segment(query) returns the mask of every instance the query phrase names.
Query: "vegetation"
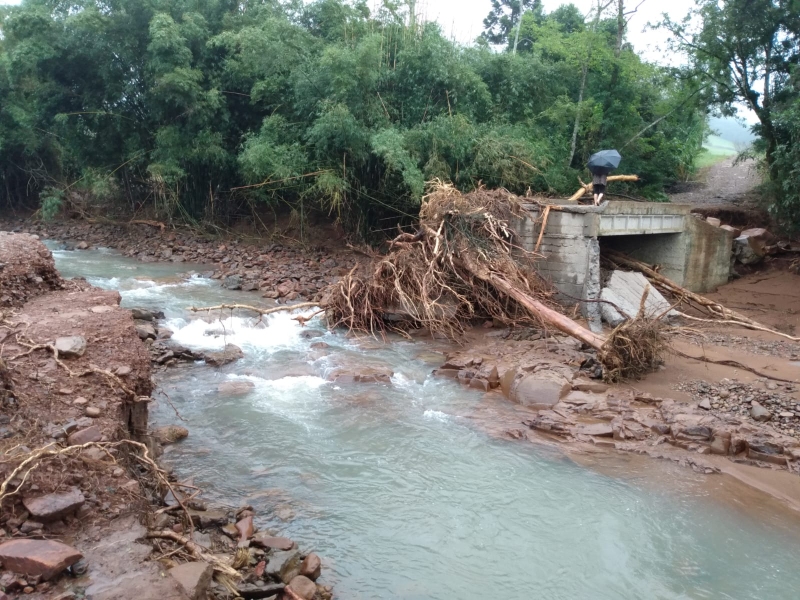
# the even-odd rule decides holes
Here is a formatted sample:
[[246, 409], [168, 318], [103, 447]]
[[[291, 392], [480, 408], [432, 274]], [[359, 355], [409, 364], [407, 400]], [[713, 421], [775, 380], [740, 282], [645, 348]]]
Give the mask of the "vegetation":
[[589, 154], [604, 147], [617, 147], [624, 155], [623, 169], [641, 175], [639, 193], [656, 199], [667, 185], [693, 168], [706, 126], [703, 94], [673, 71], [643, 62], [625, 43], [624, 2], [606, 3], [585, 16], [569, 5], [545, 15], [539, 1], [509, 0], [495, 1], [485, 35], [466, 48], [446, 38], [436, 24], [419, 22], [408, 4], [387, 1], [375, 12], [362, 0], [238, 0], [23, 0], [21, 6], [0, 8], [0, 206], [40, 205], [43, 217], [64, 211], [146, 213], [159, 217], [227, 222], [250, 214], [257, 207], [289, 208], [301, 216], [311, 209], [323, 209], [363, 237], [417, 214], [426, 181], [438, 178], [466, 191], [480, 185], [505, 187], [514, 192], [572, 193]]
[[735, 114], [739, 107], [745, 106], [755, 114], [759, 122], [755, 129], [759, 137], [757, 148], [761, 153], [763, 165], [772, 189], [772, 212], [786, 228], [800, 230], [800, 149], [800, 100], [798, 70], [800, 59], [800, 2], [796, 0], [696, 0], [696, 9], [681, 23], [666, 20], [665, 24], [674, 34], [676, 49], [686, 51], [692, 63], [689, 73], [700, 84], [709, 103], [718, 106], [724, 114]]

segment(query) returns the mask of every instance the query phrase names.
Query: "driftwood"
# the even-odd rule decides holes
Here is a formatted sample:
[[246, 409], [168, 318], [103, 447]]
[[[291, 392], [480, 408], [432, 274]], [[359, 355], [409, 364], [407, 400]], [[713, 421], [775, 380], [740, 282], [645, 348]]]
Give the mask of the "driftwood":
[[234, 579], [238, 579], [242, 576], [234, 569], [215, 556], [204, 552], [204, 548], [192, 540], [188, 537], [181, 535], [171, 530], [156, 530], [147, 532], [146, 536], [149, 539], [168, 539], [184, 546], [189, 554], [195, 559], [209, 564], [218, 572]]
[[[637, 175], [615, 175], [607, 177], [607, 182], [618, 182], [622, 181], [627, 182], [635, 182], [640, 180]], [[568, 202], [575, 202], [592, 190], [592, 184], [583, 184], [582, 188], [569, 198]]]
[[800, 341], [800, 337], [795, 337], [775, 330], [753, 320], [748, 317], [730, 309], [719, 303], [686, 289], [654, 270], [651, 266], [615, 251], [609, 251], [607, 257], [612, 263], [639, 271], [643, 274], [654, 284], [681, 299], [685, 300], [710, 314], [715, 319], [707, 320], [682, 314], [686, 318], [696, 321], [738, 325], [745, 328], [771, 333], [796, 342]]
[[228, 304], [206, 307], [188, 307], [191, 312], [201, 312], [217, 310], [249, 310], [258, 313], [262, 316], [284, 311], [291, 311], [304, 308], [317, 307], [320, 303], [310, 302], [305, 302], [292, 305], [281, 306], [267, 309], [241, 304]]

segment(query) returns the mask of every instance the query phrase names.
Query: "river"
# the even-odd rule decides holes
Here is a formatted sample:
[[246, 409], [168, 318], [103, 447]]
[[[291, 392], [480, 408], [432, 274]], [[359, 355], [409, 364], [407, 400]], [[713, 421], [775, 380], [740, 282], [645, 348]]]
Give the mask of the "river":
[[[800, 518], [765, 500], [759, 510], [738, 510], [735, 502], [719, 502], [718, 495], [729, 493], [720, 476], [705, 477], [660, 461], [634, 461], [628, 469], [600, 470], [583, 467], [547, 448], [493, 437], [468, 417], [484, 399], [480, 393], [431, 375], [435, 349], [423, 342], [357, 340], [326, 331], [317, 319], [304, 329], [285, 312], [257, 320], [223, 315], [224, 321], [208, 323], [185, 311], [188, 306], [226, 302], [261, 302], [259, 295], [225, 291], [214, 281], [184, 274], [192, 266], [142, 263], [102, 250], [75, 252], [55, 250], [56, 265], [65, 277], [82, 276], [98, 287], [120, 290], [123, 306], [156, 308], [166, 313], [161, 325], [173, 329], [176, 341], [194, 349], [215, 349], [232, 342], [242, 348], [246, 358], [219, 370], [200, 364], [176, 367], [156, 375], [157, 382], [192, 433], [186, 441], [168, 448], [164, 458], [182, 478], [192, 477], [212, 502], [236, 506], [245, 497], [260, 517], [259, 525], [295, 539], [306, 550], [316, 550], [323, 558], [323, 582], [334, 585], [337, 597], [349, 600], [586, 599], [796, 599], [800, 593]], [[345, 365], [370, 365], [395, 371], [390, 384], [332, 383], [325, 378], [333, 367]], [[156, 424], [180, 423], [169, 403], [157, 394], [151, 419]], [[228, 381], [249, 381], [253, 387], [243, 395], [221, 394], [217, 387]]]

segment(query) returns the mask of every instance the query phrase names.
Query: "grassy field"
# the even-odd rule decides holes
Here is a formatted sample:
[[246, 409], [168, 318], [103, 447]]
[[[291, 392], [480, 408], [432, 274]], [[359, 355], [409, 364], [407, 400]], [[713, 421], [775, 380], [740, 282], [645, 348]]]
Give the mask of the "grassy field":
[[704, 152], [698, 157], [696, 165], [698, 169], [706, 168], [714, 165], [738, 153], [733, 142], [724, 139], [715, 135], [710, 135], [704, 145]]

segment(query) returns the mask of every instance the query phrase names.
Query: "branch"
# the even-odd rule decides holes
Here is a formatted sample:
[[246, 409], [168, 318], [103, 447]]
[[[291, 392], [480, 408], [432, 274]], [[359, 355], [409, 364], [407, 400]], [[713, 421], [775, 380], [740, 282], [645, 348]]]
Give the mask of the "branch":
[[319, 303], [313, 302], [306, 302], [293, 305], [281, 306], [269, 309], [265, 309], [243, 304], [228, 304], [206, 307], [189, 307], [189, 311], [196, 312], [218, 310], [235, 310], [237, 309], [248, 310], [259, 313], [262, 316], [283, 311], [292, 311], [297, 309], [314, 307], [319, 306]]

